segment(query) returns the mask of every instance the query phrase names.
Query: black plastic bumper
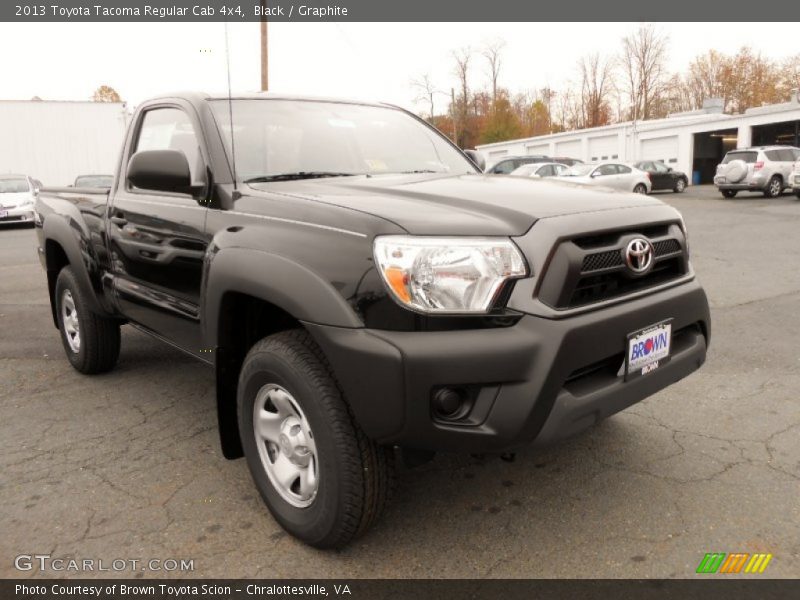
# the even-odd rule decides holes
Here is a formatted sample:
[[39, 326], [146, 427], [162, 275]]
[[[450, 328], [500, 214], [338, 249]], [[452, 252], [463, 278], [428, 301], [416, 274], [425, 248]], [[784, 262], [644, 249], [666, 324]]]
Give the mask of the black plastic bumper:
[[[329, 359], [357, 419], [366, 434], [379, 442], [429, 450], [449, 450], [473, 452], [499, 452], [534, 442], [548, 444], [575, 433], [651, 395], [699, 368], [704, 362], [710, 329], [709, 310], [704, 290], [693, 281], [651, 295], [600, 310], [560, 319], [547, 319], [527, 314], [512, 328], [426, 332], [403, 332], [306, 325]], [[617, 373], [625, 355], [627, 334], [672, 317], [672, 359], [651, 373], [626, 381]], [[434, 417], [431, 407], [432, 392], [442, 386], [466, 386], [477, 391], [470, 418], [458, 423], [444, 423]]]

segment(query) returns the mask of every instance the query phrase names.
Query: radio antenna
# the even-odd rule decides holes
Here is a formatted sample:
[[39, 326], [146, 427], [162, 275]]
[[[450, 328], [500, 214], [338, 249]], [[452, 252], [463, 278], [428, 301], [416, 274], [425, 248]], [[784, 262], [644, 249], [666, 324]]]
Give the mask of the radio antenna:
[[230, 58], [229, 46], [228, 25], [227, 20], [224, 24], [225, 38], [226, 67], [227, 73], [228, 100], [229, 116], [229, 120], [231, 143], [231, 158], [233, 177], [234, 191], [237, 191], [237, 177], [235, 159], [235, 143], [234, 138], [233, 115], [232, 106], [231, 83]]

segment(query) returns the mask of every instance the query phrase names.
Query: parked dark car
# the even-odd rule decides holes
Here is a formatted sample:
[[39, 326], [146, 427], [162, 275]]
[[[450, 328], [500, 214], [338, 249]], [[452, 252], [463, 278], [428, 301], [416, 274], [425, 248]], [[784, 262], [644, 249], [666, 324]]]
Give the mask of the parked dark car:
[[534, 163], [554, 162], [558, 162], [547, 156], [543, 155], [526, 155], [528, 156], [505, 157], [485, 171], [489, 174], [509, 174], [521, 166]]
[[667, 190], [671, 190], [677, 193], [682, 193], [688, 185], [688, 179], [685, 173], [673, 169], [660, 161], [640, 161], [632, 164], [637, 168], [648, 173], [650, 177], [652, 186], [651, 191]]
[[676, 209], [647, 196], [516, 177], [487, 177], [449, 140], [413, 114], [389, 105], [260, 94], [228, 96], [183, 93], [141, 103], [131, 119], [111, 189], [44, 188], [36, 203], [39, 258], [46, 271], [52, 316], [71, 366], [85, 375], [112, 370], [120, 355], [120, 326], [127, 324], [181, 349], [213, 369], [222, 453], [228, 458], [245, 458], [255, 484], [274, 518], [294, 536], [317, 547], [340, 547], [368, 529], [385, 508], [393, 485], [396, 454], [417, 465], [437, 451], [502, 454], [532, 443], [546, 445], [578, 432], [682, 379], [703, 365], [710, 333], [709, 305], [689, 259], [685, 224]]

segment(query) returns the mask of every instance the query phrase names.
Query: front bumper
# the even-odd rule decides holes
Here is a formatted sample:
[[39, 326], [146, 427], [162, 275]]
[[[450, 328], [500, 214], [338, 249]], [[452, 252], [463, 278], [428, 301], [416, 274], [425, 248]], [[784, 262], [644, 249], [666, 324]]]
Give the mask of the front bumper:
[[[709, 310], [706, 295], [695, 280], [635, 300], [566, 318], [555, 320], [526, 314], [515, 325], [508, 328], [426, 332], [408, 332], [342, 328], [305, 324], [328, 358], [360, 426], [375, 441], [420, 449], [477, 452], [501, 452], [534, 442], [538, 445], [551, 443], [575, 433], [651, 395], [698, 369], [704, 363], [710, 330]], [[672, 317], [673, 321], [672, 359], [650, 374], [625, 381], [617, 373], [625, 355], [627, 334]], [[445, 423], [434, 418], [431, 406], [432, 393], [442, 386], [469, 386], [475, 393], [469, 419], [461, 423]]]
[[24, 223], [34, 224], [34, 209], [32, 205], [28, 206], [11, 208], [0, 208], [0, 214], [7, 213], [5, 216], [0, 217], [0, 226], [5, 225]]

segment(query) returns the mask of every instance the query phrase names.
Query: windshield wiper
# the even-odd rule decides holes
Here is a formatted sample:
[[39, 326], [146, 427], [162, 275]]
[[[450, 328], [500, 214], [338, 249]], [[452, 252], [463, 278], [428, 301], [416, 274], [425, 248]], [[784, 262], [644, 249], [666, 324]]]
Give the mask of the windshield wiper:
[[357, 173], [318, 171], [300, 171], [262, 176], [250, 178], [244, 181], [244, 183], [255, 183], [279, 181], [285, 181], [309, 179], [320, 178], [353, 176], [360, 175]]

